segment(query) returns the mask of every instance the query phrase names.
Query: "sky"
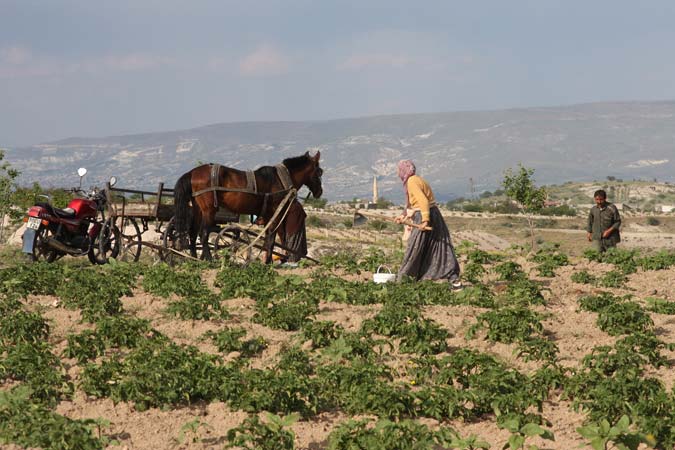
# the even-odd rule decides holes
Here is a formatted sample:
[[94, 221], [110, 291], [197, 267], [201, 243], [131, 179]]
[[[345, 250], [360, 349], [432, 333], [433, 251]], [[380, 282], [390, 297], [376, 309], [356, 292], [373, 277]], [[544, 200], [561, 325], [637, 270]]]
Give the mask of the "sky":
[[414, 1], [392, 0], [238, 0], [0, 0], [0, 148], [27, 145], [75, 136], [90, 137], [183, 129], [221, 122], [318, 120], [388, 114], [497, 109], [606, 101], [675, 99], [675, 1], [582, 0], [465, 0]]

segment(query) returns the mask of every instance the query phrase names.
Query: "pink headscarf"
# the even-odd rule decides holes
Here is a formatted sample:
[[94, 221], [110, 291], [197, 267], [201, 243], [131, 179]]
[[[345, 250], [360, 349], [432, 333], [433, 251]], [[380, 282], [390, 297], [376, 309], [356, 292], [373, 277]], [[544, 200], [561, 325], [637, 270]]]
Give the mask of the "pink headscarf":
[[414, 164], [411, 160], [401, 160], [398, 164], [398, 177], [402, 180], [406, 197], [406, 203], [409, 207], [409, 203], [407, 183], [408, 179], [416, 173], [416, 168]]

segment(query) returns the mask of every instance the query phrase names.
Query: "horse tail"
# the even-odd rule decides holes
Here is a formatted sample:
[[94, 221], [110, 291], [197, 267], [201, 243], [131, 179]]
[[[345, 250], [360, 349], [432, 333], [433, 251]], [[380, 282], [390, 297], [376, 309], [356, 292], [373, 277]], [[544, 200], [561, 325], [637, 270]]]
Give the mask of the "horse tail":
[[190, 203], [192, 196], [191, 172], [187, 172], [178, 179], [174, 188], [175, 221], [175, 227], [177, 235], [180, 236], [188, 232], [190, 225], [191, 210], [190, 209]]

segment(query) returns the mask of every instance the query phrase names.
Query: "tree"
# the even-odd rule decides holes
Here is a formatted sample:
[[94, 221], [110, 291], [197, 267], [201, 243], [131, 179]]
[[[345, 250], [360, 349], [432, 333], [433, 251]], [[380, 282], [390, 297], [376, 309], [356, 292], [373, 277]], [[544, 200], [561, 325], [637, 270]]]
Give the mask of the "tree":
[[395, 205], [394, 204], [394, 203], [384, 197], [379, 197], [377, 202], [376, 205], [376, 209], [387, 209]]
[[518, 169], [515, 173], [510, 168], [505, 171], [502, 185], [507, 196], [516, 202], [521, 212], [526, 218], [530, 231], [532, 249], [534, 252], [536, 245], [536, 240], [534, 234], [534, 221], [533, 214], [540, 212], [543, 207], [546, 196], [546, 191], [544, 187], [536, 187], [533, 180], [534, 169], [527, 168], [519, 164]]
[[327, 202], [327, 199], [323, 198], [319, 198], [310, 197], [303, 199], [303, 205], [312, 207], [318, 209], [322, 209], [326, 206]]
[[15, 179], [18, 177], [19, 173], [15, 168], [14, 170], [7, 161], [3, 161], [5, 154], [4, 150], [0, 149], [0, 241], [2, 241], [4, 232], [5, 218], [7, 216], [11, 216], [13, 211], [13, 193], [16, 187]]

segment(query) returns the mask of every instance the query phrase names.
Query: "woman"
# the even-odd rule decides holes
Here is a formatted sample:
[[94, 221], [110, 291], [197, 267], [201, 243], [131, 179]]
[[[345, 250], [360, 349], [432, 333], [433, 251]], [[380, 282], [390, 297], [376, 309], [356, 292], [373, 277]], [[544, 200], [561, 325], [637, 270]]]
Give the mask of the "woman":
[[284, 222], [282, 232], [284, 236], [283, 241], [285, 245], [290, 251], [287, 256], [286, 262], [295, 265], [308, 253], [307, 246], [305, 221], [306, 214], [300, 202], [296, 199], [291, 205], [287, 216]]
[[[416, 174], [415, 164], [409, 160], [401, 160], [398, 165], [398, 174], [403, 183], [406, 199], [406, 211], [400, 216], [396, 218], [397, 224], [411, 219], [415, 224], [419, 224], [420, 228], [412, 228], [401, 267], [398, 273], [399, 280], [404, 276], [409, 276], [419, 280], [428, 280], [447, 279], [453, 289], [461, 289], [462, 285], [459, 279], [460, 271], [459, 264], [455, 256], [448, 229], [435, 202], [434, 194], [427, 182]], [[431, 227], [430, 230], [419, 229]]]

